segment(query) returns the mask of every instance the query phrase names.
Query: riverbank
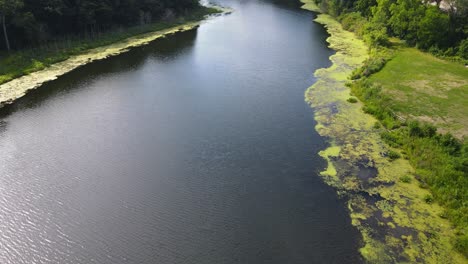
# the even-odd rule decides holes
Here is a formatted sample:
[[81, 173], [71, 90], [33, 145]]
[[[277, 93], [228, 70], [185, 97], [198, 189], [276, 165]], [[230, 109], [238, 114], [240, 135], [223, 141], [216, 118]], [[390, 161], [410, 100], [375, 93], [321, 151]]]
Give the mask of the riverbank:
[[[328, 161], [328, 168], [321, 174], [325, 182], [335, 187], [338, 193], [348, 198], [348, 206], [353, 225], [361, 232], [364, 243], [360, 250], [364, 258], [371, 263], [393, 263], [400, 262], [423, 263], [466, 263], [466, 259], [454, 249], [455, 230], [449, 221], [443, 218], [444, 209], [436, 204], [429, 203], [424, 199], [432, 194], [426, 189], [421, 189], [417, 181], [405, 180], [409, 177], [413, 178], [414, 170], [408, 160], [394, 158], [393, 151], [384, 143], [376, 126], [378, 120], [362, 111], [363, 104], [350, 99], [350, 88], [346, 85], [353, 70], [360, 67], [368, 57], [368, 47], [352, 33], [344, 30], [339, 23], [329, 15], [319, 14], [316, 21], [326, 27], [330, 36], [327, 40], [336, 53], [330, 57], [333, 66], [316, 71], [317, 82], [306, 91], [305, 98], [315, 110], [316, 128], [319, 134], [329, 139], [331, 146], [319, 154]], [[310, 0], [302, 0], [304, 9], [320, 13], [319, 8]]]
[[[0, 107], [9, 104], [22, 97], [29, 91], [37, 88], [45, 83], [56, 79], [60, 76], [65, 74], [79, 67], [95, 61], [100, 60], [123, 53], [133, 48], [145, 45], [157, 39], [179, 32], [191, 30], [199, 26], [206, 17], [213, 14], [227, 13], [231, 10], [215, 7], [203, 8], [185, 20], [178, 20], [172, 23], [158, 23], [137, 31], [134, 33], [130, 31], [117, 36], [101, 39], [97, 41], [86, 44], [85, 48], [81, 47], [77, 49], [76, 47], [63, 50], [59, 50], [46, 57], [41, 56], [41, 61], [37, 60], [33, 57], [27, 59], [28, 63], [18, 65], [14, 54], [3, 63], [3, 68], [10, 64], [13, 65], [11, 70], [6, 70], [0, 77]], [[146, 31], [146, 33], [141, 32], [140, 30]], [[130, 38], [127, 34], [131, 34]]]

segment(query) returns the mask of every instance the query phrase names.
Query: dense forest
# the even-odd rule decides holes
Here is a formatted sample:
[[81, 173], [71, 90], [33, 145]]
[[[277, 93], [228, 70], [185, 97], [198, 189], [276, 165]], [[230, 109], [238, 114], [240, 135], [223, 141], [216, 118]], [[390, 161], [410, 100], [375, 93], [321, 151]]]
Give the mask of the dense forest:
[[120, 27], [151, 23], [156, 20], [167, 19], [186, 12], [198, 6], [198, 0], [0, 0], [0, 13], [1, 33], [0, 50], [13, 49], [36, 46], [58, 36], [84, 34], [90, 35]]
[[394, 36], [406, 41], [409, 45], [413, 45], [424, 50], [428, 50], [437, 55], [460, 58], [464, 60], [468, 60], [468, 0], [371, 0], [316, 0], [317, 4], [326, 12], [340, 19], [344, 26], [353, 25], [354, 29], [370, 43], [376, 45], [386, 45], [390, 36]]

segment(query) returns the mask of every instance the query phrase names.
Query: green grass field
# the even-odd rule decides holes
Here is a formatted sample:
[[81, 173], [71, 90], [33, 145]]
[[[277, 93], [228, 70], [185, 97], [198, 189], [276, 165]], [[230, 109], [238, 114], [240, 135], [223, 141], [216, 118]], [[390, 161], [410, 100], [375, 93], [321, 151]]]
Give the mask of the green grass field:
[[385, 66], [381, 71], [371, 76], [369, 80], [382, 86], [384, 93], [390, 96], [391, 108], [396, 111], [398, 115], [405, 117], [409, 117], [434, 124], [439, 128], [439, 132], [450, 132], [457, 137], [461, 138], [468, 135], [468, 68], [458, 63], [442, 60], [435, 57], [428, 53], [424, 53], [414, 48], [400, 47], [395, 53], [395, 55]]

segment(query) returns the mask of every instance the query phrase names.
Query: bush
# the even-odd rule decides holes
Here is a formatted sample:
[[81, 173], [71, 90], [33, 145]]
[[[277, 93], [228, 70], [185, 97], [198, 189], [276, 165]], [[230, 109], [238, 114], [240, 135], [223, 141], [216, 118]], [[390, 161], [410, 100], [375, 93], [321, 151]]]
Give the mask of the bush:
[[466, 40], [461, 41], [458, 47], [458, 56], [466, 60], [468, 60], [468, 38], [464, 39]]
[[401, 147], [402, 145], [403, 144], [401, 139], [397, 133], [385, 131], [380, 134], [383, 141], [392, 147]]
[[356, 98], [352, 97], [351, 97], [347, 99], [347, 102], [352, 103], [357, 103], [358, 101]]
[[468, 235], [466, 234], [463, 235], [457, 238], [455, 245], [456, 249], [458, 250], [466, 256], [468, 256]]
[[394, 160], [401, 158], [401, 156], [398, 152], [391, 150], [387, 153], [388, 158], [393, 161]]
[[425, 195], [423, 199], [426, 203], [431, 204], [433, 201], [433, 196], [429, 194]]
[[406, 183], [410, 183], [412, 180], [411, 176], [407, 175], [402, 176], [400, 177], [400, 181]]
[[385, 58], [381, 57], [371, 57], [364, 62], [362, 67], [357, 69], [352, 72], [350, 79], [353, 80], [359, 79], [363, 77], [367, 77], [374, 73], [375, 73], [381, 70], [385, 65], [387, 61]]
[[389, 38], [386, 32], [386, 28], [380, 28], [376, 29], [371, 29], [365, 33], [364, 34], [364, 41], [371, 47], [388, 47], [390, 42], [389, 43]]
[[344, 29], [355, 33], [360, 37], [362, 37], [364, 33], [363, 30], [364, 29], [366, 24], [367, 24], [367, 19], [363, 17], [360, 13], [356, 12], [352, 12], [350, 13], [346, 13], [342, 15], [339, 19]]

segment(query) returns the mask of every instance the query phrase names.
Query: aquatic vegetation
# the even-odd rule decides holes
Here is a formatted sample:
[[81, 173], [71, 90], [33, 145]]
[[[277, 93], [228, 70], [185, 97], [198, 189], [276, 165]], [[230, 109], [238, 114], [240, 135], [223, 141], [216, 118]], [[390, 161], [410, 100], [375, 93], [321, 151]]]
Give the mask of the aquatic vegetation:
[[[465, 263], [465, 259], [453, 248], [454, 230], [449, 221], [439, 216], [443, 215], [443, 208], [434, 203], [427, 203], [426, 197], [432, 194], [426, 189], [421, 189], [416, 181], [407, 180], [408, 175], [414, 175], [414, 170], [408, 160], [394, 156], [394, 160], [388, 157], [391, 150], [381, 137], [380, 128], [375, 126], [378, 119], [362, 111], [362, 106], [360, 102], [354, 104], [348, 103], [350, 89], [346, 84], [351, 73], [368, 59], [368, 47], [352, 33], [344, 30], [338, 22], [328, 15], [319, 14], [316, 21], [324, 25], [331, 36], [327, 40], [336, 53], [330, 57], [332, 64], [329, 68], [316, 70], [315, 75], [318, 81], [305, 92], [306, 101], [315, 109], [316, 128], [319, 134], [329, 139], [331, 147], [319, 153], [329, 162], [327, 168], [321, 175], [325, 181], [335, 187], [338, 193], [347, 197], [352, 224], [362, 233], [364, 244], [360, 251], [364, 258], [371, 263], [445, 263]], [[306, 4], [303, 8], [317, 12], [318, 8], [309, 0], [301, 0]]]
[[[55, 54], [51, 57], [43, 60], [48, 61], [47, 65], [42, 62], [37, 61], [33, 61], [33, 65], [26, 65], [21, 64], [22, 58], [13, 56], [7, 59], [13, 62], [3, 61], [1, 63], [12, 64], [16, 69], [11, 72], [0, 75], [0, 107], [11, 103], [25, 95], [29, 90], [36, 89], [46, 82], [54, 80], [60, 76], [88, 63], [120, 54], [125, 52], [132, 48], [145, 45], [157, 39], [179, 32], [191, 30], [199, 26], [205, 15], [200, 13], [190, 21], [171, 25], [162, 24], [156, 25], [157, 30], [148, 30], [147, 33], [141, 34], [141, 32], [127, 32], [124, 38], [120, 35], [113, 38], [102, 40], [104, 42], [89, 43], [83, 47], [79, 47], [77, 50], [71, 50], [67, 53]], [[223, 8], [213, 7], [209, 9], [208, 14], [213, 14], [215, 8], [218, 13], [229, 13], [231, 10]], [[19, 66], [14, 64], [19, 60]], [[29, 56], [26, 60], [30, 61]]]

